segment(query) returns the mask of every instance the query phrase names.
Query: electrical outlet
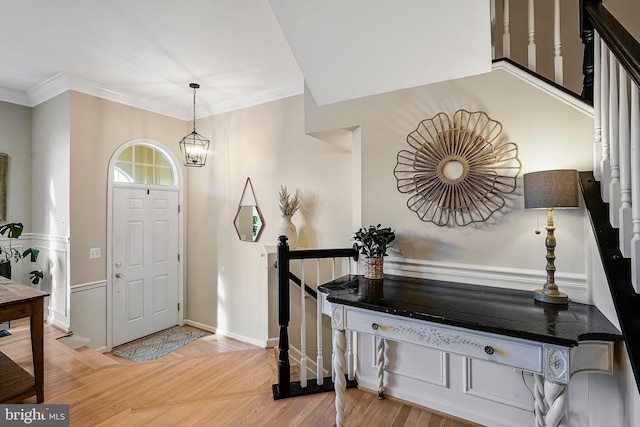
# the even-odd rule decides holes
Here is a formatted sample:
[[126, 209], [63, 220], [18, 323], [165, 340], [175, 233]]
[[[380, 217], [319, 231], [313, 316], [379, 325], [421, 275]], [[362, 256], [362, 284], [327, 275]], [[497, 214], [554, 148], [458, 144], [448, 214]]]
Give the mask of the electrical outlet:
[[101, 249], [99, 248], [90, 248], [89, 257], [90, 259], [94, 259], [101, 258]]

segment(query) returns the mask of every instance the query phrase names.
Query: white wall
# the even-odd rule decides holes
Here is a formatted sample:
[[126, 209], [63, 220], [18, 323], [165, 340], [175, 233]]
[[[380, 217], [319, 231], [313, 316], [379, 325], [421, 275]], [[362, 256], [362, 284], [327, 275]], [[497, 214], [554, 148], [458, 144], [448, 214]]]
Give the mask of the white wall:
[[7, 189], [7, 221], [12, 222], [22, 222], [27, 230], [31, 230], [31, 161], [32, 119], [31, 108], [0, 102], [0, 152], [9, 154], [9, 165]]
[[[406, 138], [421, 121], [442, 112], [453, 114], [456, 110], [483, 111], [503, 125], [502, 141], [516, 142], [523, 173], [558, 168], [592, 169], [593, 121], [587, 110], [574, 108], [562, 100], [548, 95], [504, 70], [497, 70], [487, 74], [319, 107], [308, 93], [305, 97], [305, 120], [307, 132], [321, 132], [359, 126], [361, 137], [359, 152], [361, 175], [354, 178], [353, 187], [361, 190], [362, 223], [352, 223], [352, 229], [365, 225], [381, 223], [396, 230], [397, 242], [385, 264], [385, 272], [529, 290], [540, 288], [545, 280], [545, 261], [544, 232], [536, 236], [534, 230], [545, 226], [546, 214], [523, 210], [521, 181], [516, 191], [508, 197], [506, 206], [484, 223], [462, 227], [440, 227], [422, 221], [406, 207], [407, 196], [399, 193], [393, 172], [399, 150], [408, 149]], [[532, 400], [518, 371], [498, 366], [466, 361], [450, 354], [447, 367], [440, 363], [441, 353], [400, 345], [388, 354], [388, 393], [478, 422], [504, 426], [533, 425]], [[575, 301], [592, 302], [596, 299], [606, 308], [606, 283], [593, 276], [591, 259], [587, 250], [591, 231], [585, 226], [586, 212], [582, 207], [577, 210], [555, 211], [557, 284]], [[570, 388], [572, 424], [597, 426], [604, 417], [615, 425], [629, 409], [614, 398], [627, 390], [620, 391], [621, 382], [629, 378], [621, 361], [614, 377], [595, 374], [578, 374]], [[377, 370], [373, 365], [372, 342], [363, 336], [360, 343], [359, 380], [364, 387], [377, 388]], [[531, 388], [531, 375], [524, 376]]]
[[[292, 217], [299, 234], [299, 248], [321, 248], [350, 246], [351, 195], [349, 186], [351, 157], [348, 151], [304, 134], [303, 97], [297, 96], [201, 120], [197, 124], [197, 131], [213, 141], [206, 167], [189, 169], [186, 276], [187, 286], [186, 314], [190, 322], [215, 328], [219, 332], [261, 345], [267, 340], [267, 272], [265, 268], [266, 245], [275, 246], [281, 217], [278, 205], [278, 193], [282, 184], [292, 191], [299, 190], [302, 200], [301, 209]], [[251, 178], [256, 197], [265, 220], [264, 230], [258, 243], [239, 241], [233, 222], [247, 177]]]
[[33, 108], [33, 227], [33, 232], [56, 236], [69, 236], [68, 222], [69, 218], [70, 153], [71, 135], [70, 125], [71, 119], [70, 93], [66, 92]]
[[[66, 172], [70, 177], [70, 234], [73, 240], [70, 256], [71, 262], [70, 282], [73, 286], [106, 280], [107, 225], [107, 182], [109, 161], [117, 148], [126, 142], [138, 138], [146, 138], [160, 142], [170, 149], [179, 158], [178, 141], [190, 131], [188, 124], [183, 121], [73, 91], [69, 93], [71, 98], [70, 147], [70, 163]], [[97, 259], [89, 259], [89, 248], [102, 248], [102, 257]]]
[[70, 93], [66, 92], [39, 105], [33, 109], [32, 172], [32, 231], [34, 235], [34, 245], [41, 250], [39, 261], [45, 271], [44, 289], [50, 292], [48, 320], [63, 330], [69, 330], [70, 326], [69, 250], [70, 150], [70, 119], [71, 115], [70, 104]]
[[[316, 132], [328, 129], [361, 126], [361, 176], [356, 178], [362, 193], [362, 224], [353, 224], [352, 229], [364, 225], [381, 223], [395, 228], [398, 240], [388, 259], [411, 260], [424, 264], [484, 266], [496, 270], [515, 269], [528, 275], [543, 272], [545, 264], [544, 234], [537, 235], [532, 232], [537, 227], [543, 227], [547, 217], [543, 211], [524, 211], [521, 186], [507, 198], [507, 205], [484, 223], [465, 227], [438, 227], [431, 223], [423, 222], [406, 207], [407, 196], [398, 192], [393, 172], [398, 151], [410, 148], [406, 142], [407, 135], [415, 129], [419, 122], [442, 111], [451, 114], [462, 108], [471, 111], [483, 111], [503, 125], [502, 141], [512, 141], [518, 145], [523, 174], [532, 171], [557, 168], [591, 169], [592, 118], [539, 91], [503, 70], [486, 74], [317, 108], [309, 95], [305, 104], [307, 132]], [[573, 287], [567, 290], [580, 300], [586, 300], [585, 287], [586, 274], [584, 256], [574, 248], [585, 246], [582, 222], [576, 220], [585, 216], [583, 210], [566, 210], [555, 213], [558, 244], [556, 251], [557, 280]]]

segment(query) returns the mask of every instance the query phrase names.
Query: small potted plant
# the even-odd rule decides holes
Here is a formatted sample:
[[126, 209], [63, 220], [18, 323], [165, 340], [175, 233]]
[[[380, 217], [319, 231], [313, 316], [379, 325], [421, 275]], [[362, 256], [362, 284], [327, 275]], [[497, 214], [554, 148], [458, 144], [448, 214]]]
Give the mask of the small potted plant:
[[[11, 280], [11, 260], [18, 261], [21, 259], [29, 257], [30, 262], [36, 262], [39, 254], [39, 249], [31, 247], [21, 252], [12, 246], [13, 239], [17, 239], [21, 236], [24, 227], [22, 223], [6, 223], [0, 226], [0, 235], [7, 237], [9, 241], [7, 246], [0, 245], [0, 275]], [[43, 278], [43, 272], [40, 270], [34, 270], [30, 272], [30, 280], [33, 285], [38, 285]]]
[[371, 279], [382, 279], [384, 274], [383, 271], [383, 257], [387, 255], [387, 250], [390, 245], [395, 239], [395, 232], [389, 227], [382, 228], [380, 224], [376, 226], [370, 226], [367, 228], [361, 228], [355, 233], [354, 238], [358, 245], [361, 254], [365, 255], [365, 270], [364, 277]]

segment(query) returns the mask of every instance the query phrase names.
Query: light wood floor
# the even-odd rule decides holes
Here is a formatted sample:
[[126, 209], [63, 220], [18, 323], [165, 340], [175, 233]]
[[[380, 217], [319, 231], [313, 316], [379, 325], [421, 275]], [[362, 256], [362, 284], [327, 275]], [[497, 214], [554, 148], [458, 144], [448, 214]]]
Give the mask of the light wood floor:
[[[271, 386], [276, 373], [274, 351], [254, 347], [234, 340], [214, 335], [205, 336], [155, 361], [143, 362], [129, 362], [115, 356], [101, 354], [85, 347], [75, 350], [55, 340], [64, 334], [48, 324], [45, 328], [45, 403], [70, 404], [70, 426], [199, 426], [335, 426], [334, 392], [273, 401]], [[376, 395], [367, 391], [353, 389], [347, 391], [347, 426], [390, 426], [465, 427], [478, 425], [392, 399], [378, 400]], [[12, 323], [11, 336], [0, 338], [0, 350], [31, 372], [31, 355], [28, 323], [21, 320]], [[34, 397], [24, 403], [35, 403]]]

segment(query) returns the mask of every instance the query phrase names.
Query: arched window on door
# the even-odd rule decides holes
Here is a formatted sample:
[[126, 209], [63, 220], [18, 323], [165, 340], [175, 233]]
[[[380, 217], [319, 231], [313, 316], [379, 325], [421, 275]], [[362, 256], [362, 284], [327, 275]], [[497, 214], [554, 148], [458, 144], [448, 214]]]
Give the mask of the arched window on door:
[[152, 185], [171, 186], [175, 185], [171, 167], [169, 161], [163, 153], [154, 147], [139, 144], [131, 146], [123, 150], [119, 156], [115, 164], [113, 178], [115, 183], [126, 183]]

